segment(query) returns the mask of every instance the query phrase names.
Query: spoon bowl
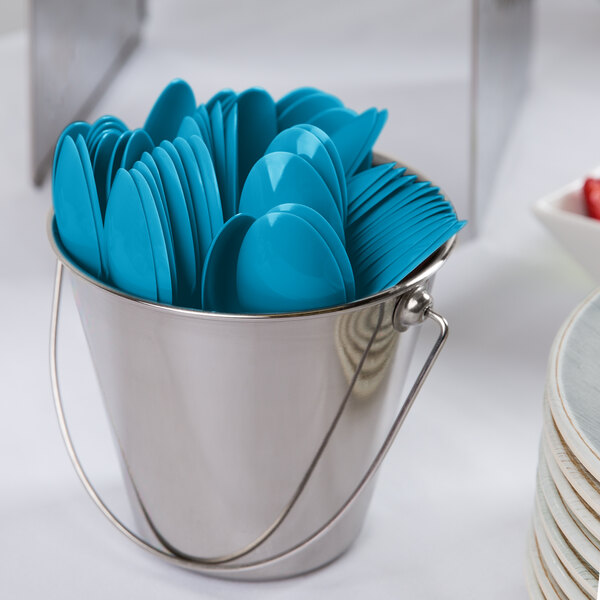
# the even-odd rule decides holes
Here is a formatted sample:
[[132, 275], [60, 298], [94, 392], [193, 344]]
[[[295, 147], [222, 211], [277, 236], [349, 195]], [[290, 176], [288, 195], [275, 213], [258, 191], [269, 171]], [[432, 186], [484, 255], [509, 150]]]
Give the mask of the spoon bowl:
[[268, 147], [266, 153], [281, 151], [295, 154], [305, 159], [319, 174], [327, 186], [338, 207], [342, 221], [344, 216], [343, 200], [339, 182], [335, 167], [325, 146], [312, 132], [300, 127], [292, 127], [279, 133]]
[[154, 144], [152, 139], [144, 129], [136, 129], [131, 132], [124, 149], [120, 164], [121, 168], [128, 170], [140, 159], [144, 152], [151, 153], [154, 147]]
[[274, 101], [270, 94], [261, 88], [250, 88], [239, 95], [237, 101], [238, 115], [237, 119], [238, 169], [238, 190], [242, 189], [248, 174], [257, 160], [263, 156], [268, 146], [277, 134], [277, 124], [276, 109]]
[[317, 92], [299, 98], [282, 112], [278, 117], [278, 127], [280, 131], [288, 128], [296, 124], [309, 122], [311, 118], [326, 110], [333, 108], [338, 108], [343, 106], [341, 100], [333, 95], [322, 92]]
[[196, 109], [196, 105], [194, 93], [188, 83], [181, 79], [174, 79], [164, 89], [153, 106], [147, 118], [143, 128], [149, 135], [154, 145], [158, 145], [164, 140], [172, 141], [176, 136], [180, 126], [185, 116], [192, 115]]
[[67, 135], [63, 140], [56, 161], [56, 171], [53, 183], [53, 195], [55, 216], [58, 232], [65, 248], [79, 264], [95, 277], [100, 278], [102, 271], [99, 242], [86, 178], [76, 144], [71, 136]]
[[253, 223], [245, 234], [239, 252], [237, 264], [237, 293], [241, 310], [252, 313], [274, 313], [316, 309], [345, 303], [346, 297], [345, 286], [338, 264], [326, 243], [316, 229], [303, 219], [293, 214], [285, 212], [265, 214]]
[[249, 173], [240, 198], [239, 211], [257, 218], [263, 215], [276, 205], [288, 203], [304, 204], [320, 213], [334, 229], [342, 241], [346, 240], [339, 210], [326, 184], [314, 168], [300, 156], [287, 152], [274, 152], [266, 155], [257, 162]]
[[240, 312], [240, 304], [238, 298], [236, 277], [239, 253], [245, 235], [255, 221], [253, 217], [242, 214], [237, 214], [226, 222], [212, 242], [207, 255], [202, 273], [202, 287], [201, 297], [204, 310], [223, 312]]
[[307, 123], [296, 125], [310, 132], [318, 138], [324, 145], [328, 153], [335, 170], [339, 185], [342, 199], [343, 223], [346, 224], [348, 205], [348, 198], [346, 178], [339, 154], [335, 145], [329, 136], [322, 130], [318, 127]]
[[306, 205], [298, 204], [283, 204], [273, 208], [266, 214], [277, 213], [288, 213], [293, 214], [303, 219], [313, 227], [319, 233], [326, 243], [335, 259], [337, 263], [344, 282], [347, 303], [353, 301], [356, 295], [354, 276], [352, 266], [345, 248], [340, 239], [326, 220], [317, 212]]
[[151, 241], [141, 198], [135, 183], [130, 173], [121, 168], [116, 175], [107, 206], [106, 219], [106, 237], [107, 259], [111, 283], [126, 293], [152, 301], [158, 301], [157, 282]]

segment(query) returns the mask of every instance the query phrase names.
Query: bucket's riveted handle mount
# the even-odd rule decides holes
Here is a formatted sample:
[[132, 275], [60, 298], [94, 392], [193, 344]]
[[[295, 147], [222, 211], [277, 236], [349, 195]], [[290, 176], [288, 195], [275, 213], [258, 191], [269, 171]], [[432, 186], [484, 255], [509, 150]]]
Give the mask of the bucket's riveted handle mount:
[[427, 290], [421, 286], [417, 286], [402, 295], [397, 302], [392, 315], [393, 324], [396, 330], [400, 332], [404, 332], [412, 326], [422, 323], [427, 317], [429, 312], [433, 307], [433, 299]]
[[[154, 555], [180, 567], [202, 573], [215, 575], [231, 573], [250, 574], [276, 564], [300, 552], [318, 539], [326, 535], [347, 512], [375, 474], [391, 447], [426, 378], [437, 358], [447, 338], [448, 326], [445, 319], [433, 311], [431, 295], [420, 286], [407, 290], [397, 301], [392, 317], [394, 327], [400, 332], [431, 318], [439, 327], [438, 336], [398, 413], [381, 447], [362, 478], [348, 498], [333, 516], [316, 531], [293, 547], [272, 557], [242, 564], [215, 563], [193, 559], [164, 550], [149, 543], [133, 531], [116, 516], [104, 502], [89, 479], [77, 455], [66, 420], [61, 395], [57, 367], [57, 347], [60, 304], [64, 266], [59, 259], [57, 264], [51, 321], [50, 344], [50, 366], [53, 397], [60, 430], [70, 458], [82, 484], [98, 508], [119, 531], [139, 546]], [[305, 477], [309, 477], [337, 422], [337, 417]], [[358, 376], [371, 345], [369, 344], [359, 364], [353, 380]], [[352, 385], [340, 407], [342, 411], [352, 390]], [[373, 335], [373, 340], [381, 325], [381, 320]], [[304, 480], [299, 487], [299, 494], [305, 485]], [[290, 506], [295, 502], [295, 497]]]

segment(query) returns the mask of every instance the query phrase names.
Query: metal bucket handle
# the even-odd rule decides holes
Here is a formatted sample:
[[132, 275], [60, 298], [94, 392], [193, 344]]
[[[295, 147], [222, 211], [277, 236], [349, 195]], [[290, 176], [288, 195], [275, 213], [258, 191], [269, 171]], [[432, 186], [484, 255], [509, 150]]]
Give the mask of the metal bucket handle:
[[281, 524], [300, 495], [312, 473], [339, 419], [374, 338], [381, 325], [381, 319], [358, 364], [348, 392], [324, 440], [291, 501], [275, 523], [249, 547], [230, 557], [216, 561], [194, 560], [157, 547], [149, 543], [135, 533], [108, 508], [90, 481], [77, 455], [65, 417], [57, 371], [57, 347], [59, 314], [64, 264], [58, 259], [56, 271], [51, 322], [50, 347], [50, 366], [53, 398], [61, 433], [68, 453], [79, 478], [89, 495], [100, 510], [120, 532], [143, 549], [177, 566], [207, 574], [216, 574], [225, 572], [248, 573], [268, 565], [273, 565], [299, 552], [329, 531], [345, 514], [372, 478], [390, 449], [404, 421], [447, 338], [448, 326], [446, 319], [432, 310], [433, 300], [424, 287], [418, 285], [403, 292], [397, 300], [392, 316], [393, 325], [396, 330], [402, 332], [410, 327], [421, 323], [427, 318], [433, 320], [440, 328], [438, 336], [379, 450], [361, 480], [348, 498], [334, 515], [314, 533], [293, 547], [269, 558], [243, 564], [223, 564], [247, 554], [266, 540]]

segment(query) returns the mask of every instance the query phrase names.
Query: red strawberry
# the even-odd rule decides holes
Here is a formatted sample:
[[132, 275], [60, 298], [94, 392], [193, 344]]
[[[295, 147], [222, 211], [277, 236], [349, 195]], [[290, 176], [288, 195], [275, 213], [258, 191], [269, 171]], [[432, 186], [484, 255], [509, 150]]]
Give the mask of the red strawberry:
[[588, 178], [585, 182], [583, 190], [588, 214], [591, 217], [600, 220], [600, 179], [594, 179]]

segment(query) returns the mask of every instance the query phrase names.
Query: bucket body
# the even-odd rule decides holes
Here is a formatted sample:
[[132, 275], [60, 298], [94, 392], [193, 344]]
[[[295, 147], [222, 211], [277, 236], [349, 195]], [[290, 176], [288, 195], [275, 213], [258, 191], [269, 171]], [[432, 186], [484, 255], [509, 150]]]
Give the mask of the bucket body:
[[[138, 522], [172, 552], [195, 559], [218, 560], [246, 548], [270, 528], [290, 502], [319, 449], [348, 392], [348, 401], [323, 453], [296, 503], [272, 536], [238, 562], [265, 559], [294, 547], [325, 523], [346, 500], [370, 464], [397, 410], [418, 327], [400, 334], [392, 327], [393, 298], [358, 308], [300, 317], [256, 319], [171, 310], [128, 299], [72, 273], [72, 286], [105, 403], [119, 447]], [[333, 560], [353, 542], [362, 524], [370, 495], [370, 488], [333, 530], [302, 556], [258, 576], [279, 577], [307, 571]]]
[[[228, 315], [163, 306], [127, 296], [81, 271], [69, 258], [59, 242], [54, 223], [49, 234], [59, 261], [66, 267], [122, 462], [124, 477], [136, 519], [145, 536], [177, 556], [202, 564], [228, 565], [213, 572], [216, 576], [245, 579], [272, 579], [304, 573], [332, 561], [349, 547], [361, 529], [374, 485], [372, 479], [342, 517], [314, 541], [279, 560], [269, 560], [300, 545], [332, 518], [350, 497], [379, 450], [397, 413], [419, 326], [399, 333], [393, 326], [393, 312], [400, 295], [417, 285], [427, 288], [455, 242], [450, 240], [395, 288], [352, 304], [303, 314], [281, 315]], [[256, 563], [257, 568], [235, 568]]]

